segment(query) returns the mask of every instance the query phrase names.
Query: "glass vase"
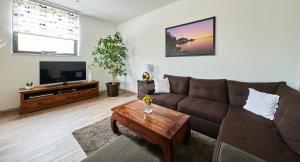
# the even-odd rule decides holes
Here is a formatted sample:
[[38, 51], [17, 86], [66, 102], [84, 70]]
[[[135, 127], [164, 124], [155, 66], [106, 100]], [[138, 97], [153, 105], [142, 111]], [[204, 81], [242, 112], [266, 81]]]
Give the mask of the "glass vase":
[[144, 106], [144, 112], [147, 113], [151, 113], [152, 111], [151, 104], [145, 103]]

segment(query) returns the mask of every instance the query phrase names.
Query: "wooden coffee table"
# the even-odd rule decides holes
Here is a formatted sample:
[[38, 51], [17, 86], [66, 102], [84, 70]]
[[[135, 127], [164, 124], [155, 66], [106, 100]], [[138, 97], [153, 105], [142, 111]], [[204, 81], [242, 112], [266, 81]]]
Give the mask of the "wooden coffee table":
[[152, 104], [153, 112], [149, 114], [143, 112], [144, 108], [143, 109], [144, 104], [143, 101], [137, 100], [132, 101], [111, 109], [113, 112], [111, 119], [111, 127], [114, 133], [120, 133], [116, 123], [117, 122], [128, 128], [139, 135], [143, 138], [150, 142], [154, 144], [158, 144], [161, 148], [163, 152], [165, 162], [173, 162], [173, 145], [183, 140], [187, 144], [191, 135], [191, 131], [189, 127], [188, 122], [190, 116], [179, 112], [156, 105]]

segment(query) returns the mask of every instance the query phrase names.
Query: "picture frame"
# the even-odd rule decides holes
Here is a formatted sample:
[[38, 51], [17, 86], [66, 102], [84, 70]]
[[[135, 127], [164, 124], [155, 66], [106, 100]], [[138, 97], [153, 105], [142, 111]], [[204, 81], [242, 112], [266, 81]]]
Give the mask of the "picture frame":
[[165, 57], [173, 57], [196, 56], [200, 56], [215, 55], [215, 49], [216, 17], [210, 17], [205, 19], [195, 21], [187, 23], [166, 28], [165, 31], [166, 40], [165, 43]]

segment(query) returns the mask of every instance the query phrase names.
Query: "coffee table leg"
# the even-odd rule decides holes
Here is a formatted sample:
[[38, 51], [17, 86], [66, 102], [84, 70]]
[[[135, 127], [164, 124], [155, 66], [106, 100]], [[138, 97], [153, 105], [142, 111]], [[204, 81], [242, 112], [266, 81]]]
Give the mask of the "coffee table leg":
[[119, 132], [119, 130], [116, 123], [117, 121], [115, 118], [115, 114], [113, 113], [111, 117], [111, 128], [114, 133], [118, 134]]
[[191, 137], [191, 129], [189, 128], [188, 127], [184, 138], [183, 141], [184, 144], [188, 145]]
[[167, 143], [162, 143], [160, 146], [163, 152], [164, 160], [164, 162], [172, 162], [173, 160], [173, 147], [172, 143], [166, 142]]

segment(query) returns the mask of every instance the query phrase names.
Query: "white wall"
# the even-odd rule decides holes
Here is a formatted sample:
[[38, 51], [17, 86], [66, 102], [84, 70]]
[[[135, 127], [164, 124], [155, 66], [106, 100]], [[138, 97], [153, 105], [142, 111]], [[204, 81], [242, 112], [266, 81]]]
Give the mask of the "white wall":
[[[296, 32], [295, 20], [299, 15], [299, 10], [296, 11], [296, 5], [297, 0], [195, 0], [181, 0], [172, 4], [118, 25], [118, 28], [122, 33], [129, 48], [130, 57], [129, 61], [130, 69], [130, 74], [124, 82], [125, 88], [131, 90], [136, 91], [136, 80], [141, 78], [140, 64], [145, 63], [153, 64], [155, 77], [160, 77], [165, 73], [169, 74], [189, 76], [200, 78], [223, 78], [244, 81], [287, 81], [289, 85], [296, 87], [296, 43], [295, 30]], [[171, 58], [165, 58], [165, 28], [185, 23], [210, 17], [216, 16], [216, 56], [179, 57]]]
[[[297, 87], [299, 91], [300, 89], [300, 18], [298, 17], [296, 21], [297, 21], [296, 28], [298, 29], [295, 35], [297, 39], [296, 42], [297, 40], [297, 50], [298, 60], [297, 65], [298, 65], [296, 77], [297, 81]], [[299, 12], [300, 10], [300, 2], [299, 0], [297, 5], [296, 5], [298, 9]]]
[[[299, 91], [300, 89], [300, 49], [298, 49], [298, 53], [297, 51], [298, 55], [298, 57], [297, 62], [298, 60], [297, 64], [298, 62], [297, 71], [296, 77], [297, 83], [296, 87]], [[299, 44], [300, 47], [300, 40], [298, 44]]]
[[[299, 91], [300, 89], [300, 29], [299, 32], [297, 34], [298, 37], [297, 42], [298, 49], [297, 50], [298, 57], [297, 62], [298, 60], [297, 65], [297, 72], [296, 76], [297, 82], [297, 87]], [[300, 28], [300, 21], [299, 19], [298, 28], [299, 30]]]
[[[32, 81], [36, 84], [40, 83], [39, 82], [39, 61], [82, 61], [93, 62], [90, 55], [93, 48], [96, 44], [96, 40], [101, 37], [108, 34], [112, 34], [116, 32], [116, 28], [113, 24], [98, 20], [90, 17], [84, 16], [80, 16], [81, 33], [80, 44], [80, 56], [76, 57], [65, 57], [43, 56], [33, 56], [15, 55], [11, 55], [11, 45], [6, 46], [0, 49], [0, 111], [18, 107], [19, 105], [19, 98], [18, 89], [24, 86], [25, 82]], [[0, 38], [3, 38], [9, 42], [11, 42], [11, 4], [10, 0], [0, 0]], [[102, 83], [100, 89], [104, 90], [104, 83], [109, 80], [110, 80], [110, 76], [102, 70], [98, 69], [99, 70], [95, 71], [94, 79], [98, 80]]]

